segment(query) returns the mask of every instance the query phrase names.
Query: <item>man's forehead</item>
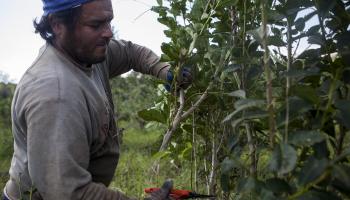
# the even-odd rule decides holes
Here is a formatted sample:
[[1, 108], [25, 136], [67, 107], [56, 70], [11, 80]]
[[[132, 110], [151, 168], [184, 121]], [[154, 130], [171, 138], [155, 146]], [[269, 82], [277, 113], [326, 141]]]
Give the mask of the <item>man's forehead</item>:
[[95, 0], [88, 3], [82, 5], [82, 13], [83, 18], [95, 19], [98, 20], [102, 19], [106, 20], [114, 18], [113, 17], [113, 10], [111, 0]]

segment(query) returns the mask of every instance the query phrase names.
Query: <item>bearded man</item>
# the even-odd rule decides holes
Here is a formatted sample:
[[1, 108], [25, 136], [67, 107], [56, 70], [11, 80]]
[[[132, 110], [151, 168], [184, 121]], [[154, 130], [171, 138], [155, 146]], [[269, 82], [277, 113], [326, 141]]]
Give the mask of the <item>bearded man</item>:
[[[10, 170], [10, 179], [5, 186], [3, 199], [10, 200], [20, 199], [75, 200], [81, 199], [88, 200], [120, 200], [131, 199], [120, 192], [107, 188], [112, 180], [118, 161], [119, 155], [118, 128], [115, 121], [114, 110], [109, 79], [115, 77], [131, 70], [152, 75], [165, 81], [169, 75], [169, 64], [160, 62], [160, 58], [149, 49], [127, 41], [112, 39], [111, 21], [114, 17], [111, 0], [43, 0], [44, 8], [44, 13], [39, 22], [33, 21], [36, 30], [46, 42], [35, 61], [21, 79], [17, 86], [12, 105], [12, 115], [14, 142], [14, 153]], [[150, 199], [167, 199], [172, 183], [167, 181], [161, 189], [151, 195]]]

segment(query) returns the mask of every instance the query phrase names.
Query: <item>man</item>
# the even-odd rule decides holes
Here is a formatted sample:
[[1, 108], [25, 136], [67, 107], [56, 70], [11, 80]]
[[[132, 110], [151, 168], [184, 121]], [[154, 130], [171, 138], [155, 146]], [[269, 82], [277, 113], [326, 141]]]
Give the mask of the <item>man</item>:
[[[44, 14], [39, 23], [34, 22], [35, 29], [47, 42], [33, 64], [26, 72], [17, 86], [12, 105], [12, 115], [14, 139], [14, 153], [10, 170], [10, 178], [4, 189], [4, 199], [46, 199], [50, 200], [87, 199], [114, 199], [119, 200], [130, 199], [123, 194], [107, 188], [111, 181], [118, 162], [119, 153], [118, 140], [118, 129], [115, 123], [114, 108], [108, 79], [115, 77], [132, 69], [145, 74], [149, 74], [165, 80], [170, 67], [165, 63], [159, 62], [159, 58], [149, 49], [129, 42], [113, 40], [113, 35], [110, 23], [113, 18], [112, 4], [110, 0], [43, 0], [44, 6]], [[172, 182], [166, 182], [158, 192], [152, 194], [149, 199], [166, 199], [172, 186]]]

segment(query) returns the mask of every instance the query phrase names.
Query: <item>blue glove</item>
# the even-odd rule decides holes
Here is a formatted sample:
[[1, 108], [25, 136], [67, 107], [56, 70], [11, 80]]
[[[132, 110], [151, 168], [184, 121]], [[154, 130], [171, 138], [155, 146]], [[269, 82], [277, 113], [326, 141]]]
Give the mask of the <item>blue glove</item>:
[[[192, 81], [192, 75], [189, 69], [187, 68], [183, 68], [181, 73], [177, 76], [177, 80], [178, 88], [181, 89], [186, 89], [191, 85]], [[167, 83], [163, 85], [168, 92], [172, 91], [173, 87], [172, 85], [174, 77], [174, 75], [172, 71], [170, 69], [167, 73]]]
[[173, 181], [169, 179], [167, 180], [166, 180], [160, 189], [161, 190], [154, 191], [156, 192], [151, 193], [150, 197], [145, 198], [144, 200], [170, 200], [171, 198], [169, 196], [170, 192], [173, 187]]

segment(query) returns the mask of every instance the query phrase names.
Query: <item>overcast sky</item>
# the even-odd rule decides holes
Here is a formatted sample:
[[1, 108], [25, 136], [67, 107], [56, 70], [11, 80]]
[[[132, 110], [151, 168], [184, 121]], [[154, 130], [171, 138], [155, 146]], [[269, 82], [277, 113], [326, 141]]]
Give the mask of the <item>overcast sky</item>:
[[[40, 48], [44, 43], [40, 36], [34, 33], [34, 29], [32, 23], [33, 19], [38, 18], [42, 15], [42, 0], [1, 0], [0, 9], [0, 77], [2, 72], [9, 75], [9, 80], [17, 83], [26, 70], [32, 63], [36, 57]], [[163, 41], [168, 41], [163, 32], [165, 26], [161, 25], [157, 20], [157, 14], [149, 10], [152, 5], [156, 5], [156, 0], [112, 0], [113, 4], [115, 17], [112, 23], [116, 30], [119, 38], [132, 41], [135, 43], [149, 47], [151, 49], [159, 55], [161, 54], [160, 46]], [[305, 50], [309, 46], [304, 38], [299, 45], [299, 50]], [[318, 23], [315, 16], [306, 25], [307, 28]], [[311, 9], [300, 12], [298, 16], [305, 16]], [[287, 51], [282, 48], [282, 52]]]
[[[1, 0], [0, 13], [0, 70], [10, 76], [10, 80], [17, 82], [34, 60], [38, 53], [39, 49], [44, 43], [40, 36], [34, 33], [34, 29], [32, 24], [32, 20], [37, 17], [38, 19], [42, 14], [42, 0]], [[129, 40], [148, 47], [154, 51], [159, 55], [161, 54], [160, 45], [166, 38], [163, 33], [164, 26], [157, 22], [157, 14], [151, 11], [145, 12], [150, 9], [152, 5], [156, 5], [156, 0], [112, 0], [113, 4], [115, 17], [111, 24], [116, 28], [119, 38]], [[143, 12], [144, 14], [140, 16]]]

